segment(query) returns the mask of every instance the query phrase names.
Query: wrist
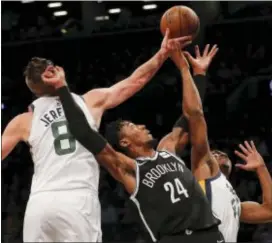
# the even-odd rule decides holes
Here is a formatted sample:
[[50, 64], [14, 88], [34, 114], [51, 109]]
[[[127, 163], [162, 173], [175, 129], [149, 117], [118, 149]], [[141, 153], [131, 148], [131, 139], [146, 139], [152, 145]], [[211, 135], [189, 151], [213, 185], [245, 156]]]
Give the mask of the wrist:
[[179, 67], [181, 74], [191, 74], [190, 71], [189, 67], [185, 65], [180, 65], [180, 69]]
[[67, 82], [59, 82], [61, 83], [57, 83], [55, 86], [55, 88], [56, 90], [61, 88], [67, 86], [66, 83]]
[[265, 170], [266, 166], [264, 162], [262, 163], [256, 168], [256, 172], [261, 172], [264, 168]]
[[68, 86], [64, 85], [62, 86], [61, 86], [57, 88], [56, 87], [56, 92], [59, 96], [60, 95], [64, 93], [70, 92]]
[[169, 52], [163, 48], [159, 48], [161, 49], [157, 52], [157, 56], [158, 55], [165, 60], [170, 56], [170, 52]]
[[195, 76], [199, 75], [206, 76], [206, 71], [202, 70], [193, 70], [194, 77]]

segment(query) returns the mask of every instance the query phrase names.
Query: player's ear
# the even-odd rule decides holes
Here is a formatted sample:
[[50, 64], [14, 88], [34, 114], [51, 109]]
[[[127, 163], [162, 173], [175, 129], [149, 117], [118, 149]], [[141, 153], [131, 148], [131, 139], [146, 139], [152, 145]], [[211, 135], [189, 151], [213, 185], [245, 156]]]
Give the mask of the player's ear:
[[121, 147], [127, 148], [130, 144], [130, 143], [127, 139], [123, 138], [124, 139], [121, 139], [119, 143]]

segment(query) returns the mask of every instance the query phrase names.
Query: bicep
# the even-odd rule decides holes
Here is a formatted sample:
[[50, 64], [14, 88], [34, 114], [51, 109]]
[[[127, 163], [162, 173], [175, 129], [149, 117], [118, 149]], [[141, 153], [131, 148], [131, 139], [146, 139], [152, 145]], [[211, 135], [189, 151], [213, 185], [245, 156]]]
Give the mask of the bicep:
[[18, 122], [19, 118], [17, 117], [15, 117], [7, 126], [3, 133], [2, 138], [1, 158], [2, 160], [6, 158], [8, 155], [21, 140], [20, 124]]
[[177, 128], [173, 128], [172, 132], [168, 134], [161, 139], [159, 144], [157, 148], [157, 150], [166, 150], [172, 153], [176, 154], [180, 154], [184, 149], [188, 142], [188, 133], [183, 131], [183, 129], [178, 127]]
[[254, 202], [244, 202], [242, 203], [241, 204], [241, 213], [240, 220], [245, 223], [253, 224], [266, 223], [272, 222], [272, 209], [268, 206]]
[[173, 135], [172, 132], [168, 134], [161, 139], [157, 147], [157, 150], [166, 150], [170, 152], [175, 154], [176, 141], [173, 139]]

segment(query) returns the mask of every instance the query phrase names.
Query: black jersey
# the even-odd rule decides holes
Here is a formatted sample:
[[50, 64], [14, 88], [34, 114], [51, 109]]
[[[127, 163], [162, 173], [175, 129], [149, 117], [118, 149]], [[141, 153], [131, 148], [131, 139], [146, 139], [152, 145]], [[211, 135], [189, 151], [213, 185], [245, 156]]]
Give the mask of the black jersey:
[[211, 207], [201, 188], [189, 169], [185, 165], [183, 161], [175, 156], [165, 151], [156, 152], [156, 155], [152, 158], [141, 158], [137, 159], [137, 169], [136, 174], [137, 186], [135, 192], [131, 195], [131, 199], [137, 207], [141, 218], [153, 241], [156, 241], [166, 235], [172, 235], [182, 233], [187, 230], [192, 230], [192, 231], [205, 229], [219, 224], [219, 220], [213, 217]]

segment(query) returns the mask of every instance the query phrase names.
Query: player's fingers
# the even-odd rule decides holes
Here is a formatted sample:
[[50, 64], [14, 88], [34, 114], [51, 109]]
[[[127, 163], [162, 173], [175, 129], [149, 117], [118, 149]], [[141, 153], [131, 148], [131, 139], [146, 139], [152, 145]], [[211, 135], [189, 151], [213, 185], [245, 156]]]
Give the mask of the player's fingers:
[[54, 66], [52, 65], [48, 65], [45, 70], [46, 71], [52, 71], [54, 68]]
[[241, 144], [239, 144], [239, 148], [242, 150], [245, 155], [248, 155], [249, 153], [247, 149]]
[[203, 54], [203, 56], [207, 56], [209, 50], [210, 44], [207, 44], [205, 47]]
[[196, 58], [199, 58], [200, 56], [200, 52], [198, 44], [197, 46], [196, 44], [195, 49]]
[[187, 58], [187, 61], [188, 59], [191, 64], [194, 60], [194, 59], [189, 52], [183, 52], [185, 57]]
[[217, 45], [214, 45], [208, 55], [213, 56], [217, 53], [218, 49]]
[[175, 45], [175, 50], [180, 50], [182, 48], [179, 42], [176, 42]]
[[55, 82], [55, 78], [44, 76], [42, 77], [43, 81], [44, 82], [48, 84], [51, 84]]
[[250, 142], [251, 146], [254, 151], [258, 151], [257, 150], [253, 141], [251, 140]]
[[253, 151], [251, 147], [248, 142], [249, 141], [244, 141], [244, 143], [246, 147], [249, 152], [253, 152]]
[[56, 66], [56, 70], [58, 73], [58, 75], [62, 75], [63, 76], [64, 75], [64, 71], [62, 67], [58, 66]]
[[177, 41], [181, 43], [182, 42], [192, 41], [192, 36], [184, 36], [182, 37], [181, 37], [173, 39], [175, 41]]
[[216, 48], [213, 52], [209, 54], [211, 58], [215, 58], [214, 57], [217, 53], [219, 49], [220, 48]]
[[65, 76], [65, 72], [63, 68], [61, 67], [59, 67], [62, 74], [63, 75]]
[[169, 28], [167, 28], [165, 34], [164, 41], [168, 41], [170, 32]]
[[240, 152], [236, 150], [233, 152], [239, 157], [244, 160], [246, 160], [246, 156]]
[[46, 79], [54, 77], [54, 73], [50, 70], [49, 72], [49, 70], [45, 70], [42, 74], [43, 75], [41, 75], [43, 79]]
[[193, 42], [191, 41], [187, 41], [180, 44], [181, 49], [182, 48], [183, 48], [191, 44]]
[[237, 163], [236, 165], [235, 163], [235, 167], [242, 169], [246, 169], [246, 166], [242, 164]]
[[216, 43], [215, 46], [214, 44], [208, 54], [209, 55], [211, 55], [217, 47]]

